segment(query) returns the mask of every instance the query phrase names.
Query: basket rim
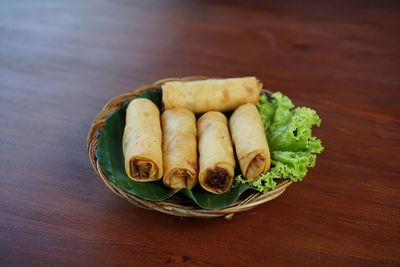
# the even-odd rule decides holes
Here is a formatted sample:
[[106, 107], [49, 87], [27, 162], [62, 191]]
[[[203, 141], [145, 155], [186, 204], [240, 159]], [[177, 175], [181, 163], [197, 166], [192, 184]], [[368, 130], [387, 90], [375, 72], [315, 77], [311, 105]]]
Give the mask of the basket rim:
[[[110, 181], [103, 171], [97, 159], [96, 155], [100, 134], [109, 116], [115, 112], [127, 101], [135, 98], [143, 91], [151, 89], [161, 90], [162, 84], [169, 81], [189, 81], [211, 79], [205, 76], [191, 76], [182, 78], [167, 78], [159, 80], [151, 84], [141, 86], [130, 91], [119, 95], [111, 99], [105, 104], [99, 113], [94, 119], [86, 138], [87, 148], [91, 165], [95, 171], [110, 190], [119, 196], [127, 200], [132, 204], [138, 207], [146, 209], [155, 210], [166, 214], [183, 217], [212, 218], [224, 216], [227, 219], [231, 219], [235, 213], [245, 211], [253, 208], [259, 205], [275, 198], [282, 194], [288, 186], [294, 182], [286, 179], [279, 181], [276, 188], [265, 193], [255, 192], [243, 199], [239, 199], [230, 205], [220, 209], [203, 209], [199, 207], [182, 205], [170, 202], [166, 200], [162, 201], [148, 201], [125, 191]], [[263, 88], [262, 93], [269, 95], [273, 93]]]

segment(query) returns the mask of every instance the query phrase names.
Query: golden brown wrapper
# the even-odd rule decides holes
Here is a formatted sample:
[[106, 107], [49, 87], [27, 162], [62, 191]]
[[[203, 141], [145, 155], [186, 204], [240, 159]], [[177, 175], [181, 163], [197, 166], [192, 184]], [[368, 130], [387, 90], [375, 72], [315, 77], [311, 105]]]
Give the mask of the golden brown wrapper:
[[244, 104], [235, 110], [230, 118], [229, 123], [232, 140], [235, 147], [237, 158], [244, 178], [249, 179], [253, 179], [263, 174], [267, 173], [270, 167], [270, 153], [262, 121], [259, 112], [254, 104]]
[[126, 123], [123, 136], [123, 150], [125, 161], [125, 169], [129, 178], [136, 181], [145, 182], [159, 180], [163, 174], [163, 170], [162, 151], [161, 147], [162, 143], [162, 137], [160, 121], [159, 110], [153, 102], [144, 98], [136, 98], [129, 103], [126, 112]]
[[239, 106], [246, 103], [252, 103], [256, 104], [258, 102], [262, 84], [254, 77], [244, 77], [242, 78], [214, 79], [184, 82], [176, 81], [167, 82], [162, 85], [163, 94], [162, 99], [165, 109], [171, 109], [177, 107], [185, 108], [192, 111], [197, 114], [213, 110], [216, 111], [228, 111], [233, 110]]
[[223, 193], [230, 189], [234, 176], [235, 162], [232, 144], [228, 128], [228, 122], [225, 116], [221, 112], [211, 111], [201, 116], [197, 122], [199, 159], [199, 183], [204, 189], [212, 193], [218, 194]]
[[163, 135], [163, 144], [162, 146], [163, 152], [164, 174], [163, 181], [166, 186], [174, 189], [187, 188], [191, 189], [196, 185], [198, 178], [197, 136], [196, 119], [192, 111], [181, 108], [177, 108], [173, 109], [167, 110], [161, 115], [161, 120]]

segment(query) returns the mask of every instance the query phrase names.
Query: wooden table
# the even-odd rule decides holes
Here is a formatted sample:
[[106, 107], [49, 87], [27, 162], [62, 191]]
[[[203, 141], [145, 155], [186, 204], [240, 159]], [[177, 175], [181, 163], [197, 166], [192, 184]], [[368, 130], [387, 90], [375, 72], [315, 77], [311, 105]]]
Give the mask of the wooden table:
[[[11, 1], [0, 2], [0, 266], [63, 265], [137, 265], [184, 264], [233, 266], [292, 265], [359, 265], [400, 264], [400, 103], [400, 3], [393, 1], [277, 1], [269, 4], [259, 1], [142, 1], [126, 0]], [[269, 90], [282, 91], [293, 99], [296, 105], [305, 105], [317, 110], [324, 123], [314, 132], [323, 142], [325, 150], [305, 180], [289, 187], [284, 195], [251, 211], [236, 215], [229, 221], [222, 219], [184, 219], [136, 208], [107, 189], [91, 168], [84, 139], [94, 117], [109, 99], [143, 84], [168, 77], [180, 77], [202, 75], [220, 77], [257, 76]]]

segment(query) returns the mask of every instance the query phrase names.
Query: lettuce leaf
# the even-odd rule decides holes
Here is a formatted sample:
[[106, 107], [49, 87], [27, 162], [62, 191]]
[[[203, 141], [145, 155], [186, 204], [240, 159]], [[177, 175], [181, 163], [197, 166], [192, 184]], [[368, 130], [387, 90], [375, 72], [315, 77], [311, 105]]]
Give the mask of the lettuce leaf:
[[268, 173], [261, 175], [257, 180], [246, 180], [240, 175], [235, 178], [235, 185], [246, 184], [259, 191], [266, 192], [275, 188], [276, 184], [275, 179], [289, 179], [295, 182], [302, 180], [305, 176], [309, 168], [315, 166], [316, 158], [316, 154], [322, 152], [323, 148], [321, 141], [312, 135], [312, 126], [320, 126], [321, 120], [315, 111], [306, 107], [295, 107], [290, 99], [286, 96], [279, 92], [275, 92], [271, 97], [261, 96], [257, 106], [263, 122], [271, 154], [271, 167]]

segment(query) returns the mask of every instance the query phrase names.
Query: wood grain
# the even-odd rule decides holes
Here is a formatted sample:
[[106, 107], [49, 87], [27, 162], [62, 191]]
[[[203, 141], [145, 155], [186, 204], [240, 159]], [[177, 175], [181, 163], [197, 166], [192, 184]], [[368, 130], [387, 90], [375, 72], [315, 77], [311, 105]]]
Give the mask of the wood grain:
[[[125, 0], [15, 1], [0, 2], [0, 266], [65, 265], [134, 265], [185, 264], [226, 266], [271, 265], [313, 265], [318, 266], [400, 264], [400, 166], [399, 162], [400, 138], [400, 26], [398, 1], [273, 1], [141, 1]], [[237, 215], [231, 221], [219, 220], [182, 219], [136, 208], [109, 191], [95, 175], [87, 158], [85, 136], [94, 117], [107, 100], [132, 88], [168, 77], [181, 77], [193, 75], [228, 77], [255, 75], [271, 90], [285, 92], [296, 104], [309, 106], [317, 110], [323, 121], [322, 127], [314, 131], [323, 141], [325, 150], [304, 181], [291, 186], [282, 196], [249, 212]]]

